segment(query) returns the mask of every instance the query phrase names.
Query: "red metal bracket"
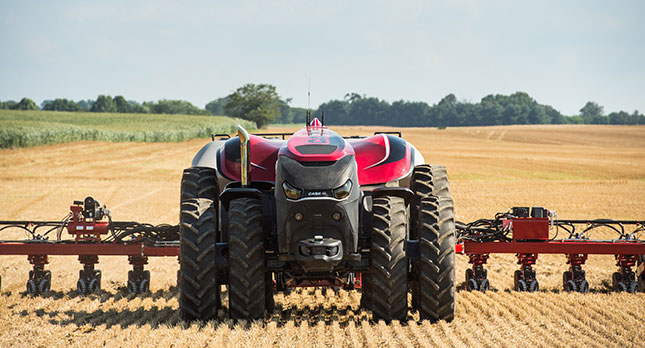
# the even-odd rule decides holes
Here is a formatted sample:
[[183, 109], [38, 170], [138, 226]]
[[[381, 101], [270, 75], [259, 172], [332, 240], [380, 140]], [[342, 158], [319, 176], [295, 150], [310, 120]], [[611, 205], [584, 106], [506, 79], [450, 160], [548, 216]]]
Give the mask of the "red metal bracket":
[[28, 255], [28, 259], [31, 265], [32, 264], [35, 268], [37, 267], [41, 269], [45, 266], [44, 265], [48, 264], [48, 255]]

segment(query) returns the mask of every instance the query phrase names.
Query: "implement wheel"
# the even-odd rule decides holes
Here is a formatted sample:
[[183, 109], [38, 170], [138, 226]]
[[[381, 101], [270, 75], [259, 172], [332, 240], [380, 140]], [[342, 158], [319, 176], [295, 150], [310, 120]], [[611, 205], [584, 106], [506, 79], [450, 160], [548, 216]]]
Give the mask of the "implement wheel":
[[[184, 171], [181, 187], [180, 236], [180, 272], [181, 276], [179, 282], [180, 293], [179, 298], [180, 315], [185, 320], [200, 320], [205, 321], [216, 318], [220, 303], [220, 287], [217, 276], [215, 246], [217, 238], [218, 204], [217, 198], [218, 196], [217, 181], [214, 170], [209, 168], [189, 168]], [[145, 286], [147, 291], [148, 282]]]
[[[416, 267], [417, 283], [412, 292], [413, 302], [417, 304], [422, 319], [427, 319], [433, 322], [441, 320], [452, 321], [454, 318], [455, 306], [455, 229], [453, 204], [449, 189], [449, 181], [445, 167], [434, 165], [420, 165], [415, 167], [412, 180], [411, 188], [418, 200], [418, 205], [411, 207], [411, 218], [410, 239], [419, 239], [419, 261]], [[472, 284], [472, 290], [479, 289], [481, 284]], [[472, 279], [472, 270], [466, 274], [466, 278]]]
[[399, 197], [385, 196], [373, 199], [370, 263], [370, 274], [363, 274], [368, 287], [364, 289], [363, 296], [367, 295], [366, 300], [361, 302], [368, 305], [372, 311], [374, 320], [383, 320], [388, 322], [392, 320], [405, 320], [407, 316], [407, 261], [404, 251], [404, 246], [406, 234], [406, 209], [404, 200]]
[[232, 319], [242, 319], [253, 320], [263, 318], [266, 307], [270, 307], [271, 301], [266, 302], [269, 292], [266, 286], [269, 279], [266, 274], [264, 254], [265, 250], [264, 243], [263, 218], [261, 200], [254, 198], [238, 198], [231, 200], [229, 208], [229, 230], [229, 311]]

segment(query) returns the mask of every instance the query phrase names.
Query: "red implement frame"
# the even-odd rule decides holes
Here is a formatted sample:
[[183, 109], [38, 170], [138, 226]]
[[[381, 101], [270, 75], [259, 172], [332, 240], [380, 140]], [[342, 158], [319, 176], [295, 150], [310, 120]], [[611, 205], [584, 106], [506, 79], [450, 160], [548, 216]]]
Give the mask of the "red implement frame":
[[0, 243], [0, 255], [100, 255], [147, 256], [179, 256], [179, 246], [151, 246], [144, 243], [127, 245], [112, 243], [91, 244], [73, 243]]
[[[563, 286], [565, 291], [588, 292], [589, 284], [585, 278], [585, 273], [582, 267], [585, 263], [589, 254], [606, 255], [616, 255], [618, 271], [614, 273], [612, 280], [612, 287], [617, 291], [625, 291], [634, 292], [638, 291], [637, 280], [638, 275], [631, 270], [637, 263], [636, 259], [640, 255], [645, 255], [645, 244], [642, 240], [632, 239], [620, 239], [605, 241], [578, 238], [574, 239], [548, 240], [550, 222], [548, 218], [513, 218], [500, 221], [504, 231], [512, 231], [512, 238], [500, 238], [490, 241], [482, 241], [466, 239], [456, 246], [456, 252], [468, 254], [472, 268], [466, 271], [466, 285], [468, 290], [475, 290], [486, 291], [489, 285], [484, 267], [490, 254], [506, 253], [511, 254], [516, 254], [521, 269], [515, 271], [514, 278], [514, 288], [518, 291], [538, 291], [539, 285], [534, 268], [539, 254], [566, 254], [569, 270], [563, 273]], [[619, 225], [622, 229], [622, 223], [641, 226], [643, 222], [627, 221], [596, 220], [594, 223], [600, 226], [611, 224]], [[570, 223], [585, 224], [580, 220], [566, 220]], [[480, 232], [473, 230], [473, 234], [467, 237], [476, 238]], [[585, 223], [590, 226], [590, 221]]]

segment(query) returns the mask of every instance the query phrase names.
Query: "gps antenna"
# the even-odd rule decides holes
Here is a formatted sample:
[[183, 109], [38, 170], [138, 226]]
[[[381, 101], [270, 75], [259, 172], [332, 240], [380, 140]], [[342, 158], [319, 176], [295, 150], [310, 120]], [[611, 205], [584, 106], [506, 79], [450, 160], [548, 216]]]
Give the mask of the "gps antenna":
[[307, 113], [306, 122], [306, 126], [309, 126], [311, 121], [310, 118], [311, 118], [310, 113], [310, 88], [311, 78], [309, 78], [308, 81], [308, 102]]
[[321, 113], [321, 123], [324, 127], [325, 121], [325, 114], [324, 109]]

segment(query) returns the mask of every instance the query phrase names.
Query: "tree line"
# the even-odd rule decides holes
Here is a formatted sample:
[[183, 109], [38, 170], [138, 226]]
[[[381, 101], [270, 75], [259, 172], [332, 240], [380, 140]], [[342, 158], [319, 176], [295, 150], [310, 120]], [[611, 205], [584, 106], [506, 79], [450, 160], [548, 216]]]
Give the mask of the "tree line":
[[320, 105], [319, 110], [325, 110], [325, 120], [326, 124], [349, 125], [423, 126], [428, 127], [508, 125], [513, 124], [645, 124], [645, 115], [635, 111], [631, 114], [624, 111], [616, 112], [605, 115], [603, 108], [594, 102], [589, 102], [580, 109], [580, 115], [565, 116], [551, 106], [540, 104], [524, 92], [517, 92], [511, 95], [490, 95], [483, 98], [477, 103], [458, 101], [454, 94], [450, 94], [432, 106], [422, 102], [396, 101], [391, 103], [356, 93], [346, 94], [343, 100], [333, 100]]
[[[578, 115], [568, 116], [564, 115], [549, 105], [540, 104], [526, 93], [517, 92], [510, 95], [488, 95], [476, 103], [457, 100], [455, 94], [450, 94], [440, 100], [437, 104], [431, 105], [424, 102], [401, 101], [389, 102], [357, 93], [347, 93], [342, 100], [331, 100], [320, 105], [313, 113], [319, 117], [324, 110], [326, 125], [370, 125], [436, 127], [505, 125], [518, 124], [645, 124], [645, 116], [637, 111], [630, 113], [622, 111], [605, 114], [603, 107], [592, 101], [585, 104]], [[184, 100], [163, 100], [139, 103], [120, 96], [99, 95], [96, 100], [82, 100], [77, 102], [62, 98], [44, 101], [39, 108], [30, 98], [24, 98], [18, 102], [12, 101], [0, 102], [0, 109], [66, 111], [172, 114], [207, 115], [221, 115], [237, 117], [253, 121], [259, 128], [271, 123], [305, 123], [307, 109], [290, 106], [291, 98], [284, 99], [279, 96], [275, 87], [269, 84], [256, 84], [248, 83], [227, 96], [218, 98], [206, 104], [204, 110]]]

